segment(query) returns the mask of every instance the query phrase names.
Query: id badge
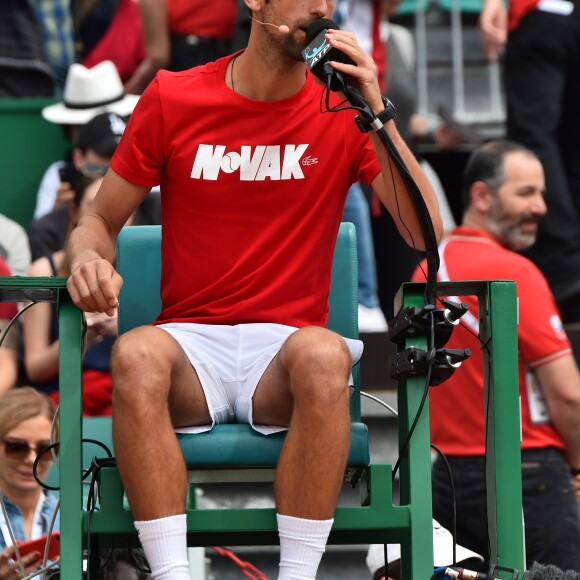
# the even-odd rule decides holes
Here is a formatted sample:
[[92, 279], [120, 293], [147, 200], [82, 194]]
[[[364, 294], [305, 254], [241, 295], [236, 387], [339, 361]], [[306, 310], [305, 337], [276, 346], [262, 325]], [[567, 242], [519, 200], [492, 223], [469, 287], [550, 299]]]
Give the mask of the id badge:
[[550, 422], [549, 410], [546, 401], [541, 385], [535, 373], [531, 369], [526, 369], [525, 374], [525, 380], [527, 393], [527, 397], [530, 417], [532, 424], [540, 424]]

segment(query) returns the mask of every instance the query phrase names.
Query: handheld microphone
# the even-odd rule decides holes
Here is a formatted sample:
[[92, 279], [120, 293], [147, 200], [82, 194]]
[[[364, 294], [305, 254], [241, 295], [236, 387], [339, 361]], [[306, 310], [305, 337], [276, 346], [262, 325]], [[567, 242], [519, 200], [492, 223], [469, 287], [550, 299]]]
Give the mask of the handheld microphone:
[[301, 53], [310, 71], [325, 83], [327, 74], [332, 74], [331, 86], [331, 90], [336, 91], [344, 89], [344, 78], [342, 74], [334, 70], [328, 63], [332, 60], [353, 65], [357, 64], [348, 56], [330, 45], [325, 35], [329, 29], [340, 30], [340, 28], [333, 20], [322, 18], [311, 23], [306, 32], [307, 46]]
[[287, 25], [283, 24], [278, 26], [278, 25], [273, 24], [260, 21], [256, 18], [252, 16], [252, 19], [260, 24], [267, 26], [270, 26], [278, 29], [281, 34], [285, 34], [285, 35], [289, 34], [290, 30], [290, 29]]

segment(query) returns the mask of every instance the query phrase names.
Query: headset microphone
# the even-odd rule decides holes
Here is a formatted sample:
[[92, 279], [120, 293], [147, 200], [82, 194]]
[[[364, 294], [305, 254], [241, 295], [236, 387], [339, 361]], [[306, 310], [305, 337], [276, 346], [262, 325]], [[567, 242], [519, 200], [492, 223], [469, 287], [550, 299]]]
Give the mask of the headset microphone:
[[253, 17], [252, 19], [257, 22], [263, 25], [267, 26], [271, 26], [278, 29], [281, 34], [285, 34], [285, 35], [289, 34], [290, 30], [290, 29], [287, 25], [283, 24], [281, 25], [277, 25], [260, 21], [257, 18]]

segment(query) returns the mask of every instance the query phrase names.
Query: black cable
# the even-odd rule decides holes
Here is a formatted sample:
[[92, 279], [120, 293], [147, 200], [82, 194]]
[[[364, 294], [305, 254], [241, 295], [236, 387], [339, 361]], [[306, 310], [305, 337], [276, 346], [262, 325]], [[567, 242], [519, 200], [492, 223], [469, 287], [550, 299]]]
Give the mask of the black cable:
[[[493, 360], [489, 348], [490, 337], [485, 343], [481, 338], [481, 335], [477, 333], [467, 324], [460, 317], [459, 324], [478, 341], [481, 349], [487, 353], [487, 358], [488, 362], [487, 373], [488, 381], [491, 380], [493, 369]], [[437, 451], [446, 464], [449, 475], [453, 505], [453, 526], [456, 527], [456, 511], [457, 509], [455, 495], [455, 487], [449, 464], [442, 451], [435, 447], [432, 443], [431, 447]], [[491, 404], [489, 382], [487, 388], [487, 396], [485, 402], [485, 432], [487, 432], [489, 425], [489, 410]], [[487, 454], [484, 454], [483, 459], [483, 477], [484, 492], [487, 506], [487, 480], [485, 476], [486, 470]], [[487, 537], [487, 544], [488, 554], [491, 554], [491, 545], [489, 539], [489, 531]], [[456, 546], [456, 538], [455, 531], [453, 531], [453, 550]], [[485, 516], [485, 526], [488, 531], [489, 529], [486, 509]], [[443, 307], [445, 306], [438, 297], [437, 299]], [[454, 550], [453, 555], [455, 561], [455, 552]]]
[[39, 303], [35, 301], [32, 301], [24, 307], [20, 310], [19, 310], [15, 316], [13, 316], [4, 330], [3, 334], [0, 337], [0, 347], [1, 347], [8, 333], [14, 324], [24, 313], [26, 311], [30, 308]]
[[[437, 272], [439, 268], [439, 260], [438, 245], [432, 221], [424, 199], [415, 181], [409, 171], [404, 161], [385, 128], [381, 127], [376, 133], [387, 152], [390, 160], [394, 162], [402, 179], [405, 183], [407, 190], [423, 235], [426, 250], [427, 270], [425, 296], [425, 304], [435, 304], [436, 292]], [[326, 106], [328, 112], [336, 112], [348, 110], [355, 110], [368, 120], [377, 119], [371, 109], [357, 89], [344, 80], [343, 76], [330, 68], [327, 72], [326, 79]], [[333, 75], [341, 81], [344, 92], [350, 102], [358, 102], [360, 106], [354, 105], [342, 107], [330, 107], [330, 86]], [[408, 227], [404, 225], [408, 232]]]
[[[486, 409], [485, 415], [484, 434], [485, 449], [484, 458], [483, 473], [484, 493], [486, 502], [485, 519], [485, 524], [487, 532], [488, 550], [489, 559], [491, 556], [491, 542], [489, 534], [489, 523], [487, 511], [487, 501], [488, 495], [487, 482], [487, 478], [486, 474], [487, 470], [487, 437], [489, 426], [489, 419], [490, 415], [489, 411], [491, 402], [490, 393], [490, 389], [488, 389], [486, 399], [484, 404]], [[484, 347], [488, 355], [488, 379], [491, 383], [493, 376], [493, 365], [492, 356], [486, 343]]]
[[[43, 489], [51, 491], [60, 491], [60, 487], [53, 487], [43, 482], [38, 476], [37, 471], [39, 462], [43, 455], [51, 450], [60, 446], [60, 442], [53, 442], [39, 450], [33, 464], [33, 475], [36, 481]], [[107, 459], [113, 459], [112, 453], [108, 447], [98, 440], [88, 438], [82, 440], [82, 443], [89, 443], [97, 445], [104, 449], [107, 454]], [[107, 460], [98, 460], [93, 457], [93, 463], [90, 468], [86, 471], [82, 477], [82, 481], [85, 481], [93, 471], [93, 467], [95, 461], [99, 461], [103, 462]], [[101, 467], [101, 465], [97, 465], [97, 469]]]
[[51, 450], [59, 447], [60, 443], [58, 442], [54, 442], [40, 449], [39, 449], [34, 461], [32, 470], [33, 472], [33, 476], [38, 484], [45, 490], [54, 491], [59, 491], [61, 487], [54, 487], [47, 484], [42, 481], [38, 476], [37, 471], [39, 462], [43, 455]]
[[416, 183], [395, 146], [391, 138], [385, 128], [381, 127], [377, 132], [378, 136], [397, 168], [401, 177], [404, 181], [424, 238], [426, 259], [427, 263], [427, 271], [425, 295], [425, 303], [435, 305], [436, 293], [437, 273], [440, 263], [437, 240], [431, 218], [423, 197]]
[[116, 462], [107, 446], [94, 440], [89, 440], [101, 446], [106, 450], [108, 457], [104, 459], [93, 457], [90, 467], [82, 478], [84, 482], [91, 474], [92, 476], [89, 487], [89, 491], [87, 499], [87, 561], [89, 565], [87, 567], [87, 580], [89, 580], [92, 572], [92, 562], [91, 558], [92, 546], [91, 521], [92, 515], [97, 508], [97, 490], [98, 474], [101, 468], [107, 466], [115, 466]]
[[452, 471], [448, 460], [442, 451], [435, 445], [431, 443], [430, 447], [435, 450], [444, 463], [446, 467], [449, 478], [449, 482], [451, 494], [452, 510], [452, 523], [451, 530], [453, 541], [453, 566], [457, 566], [457, 512], [456, 495]]

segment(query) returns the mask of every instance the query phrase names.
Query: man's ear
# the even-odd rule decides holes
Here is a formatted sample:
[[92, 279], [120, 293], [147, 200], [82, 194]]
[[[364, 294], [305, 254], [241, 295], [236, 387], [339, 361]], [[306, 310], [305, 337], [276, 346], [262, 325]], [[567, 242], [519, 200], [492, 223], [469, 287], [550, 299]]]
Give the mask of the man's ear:
[[476, 181], [471, 186], [470, 191], [471, 205], [480, 213], [487, 213], [492, 202], [492, 198], [493, 194], [486, 183], [482, 181]]
[[250, 12], [250, 16], [252, 19], [254, 12], [261, 10], [261, 0], [244, 0], [244, 1]]

